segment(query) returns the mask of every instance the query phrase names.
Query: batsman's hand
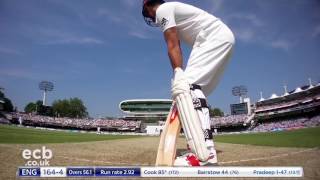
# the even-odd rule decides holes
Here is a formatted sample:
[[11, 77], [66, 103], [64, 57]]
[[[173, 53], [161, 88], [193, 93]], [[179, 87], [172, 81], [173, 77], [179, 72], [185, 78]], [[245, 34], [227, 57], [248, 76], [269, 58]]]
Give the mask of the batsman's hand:
[[173, 100], [180, 94], [185, 93], [189, 93], [190, 91], [190, 86], [188, 82], [186, 77], [185, 76], [184, 71], [180, 68], [175, 68], [174, 73], [174, 79], [172, 80], [172, 84], [171, 91]]

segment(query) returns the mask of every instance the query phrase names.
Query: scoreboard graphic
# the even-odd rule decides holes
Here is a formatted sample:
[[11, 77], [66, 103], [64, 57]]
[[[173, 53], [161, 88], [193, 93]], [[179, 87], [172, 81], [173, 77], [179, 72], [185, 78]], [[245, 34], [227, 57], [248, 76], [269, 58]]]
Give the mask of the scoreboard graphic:
[[98, 177], [143, 177], [203, 177], [303, 177], [303, 167], [19, 167], [17, 173], [17, 178], [44, 177], [48, 178], [52, 177], [56, 178], [73, 177], [93, 177], [91, 178]]

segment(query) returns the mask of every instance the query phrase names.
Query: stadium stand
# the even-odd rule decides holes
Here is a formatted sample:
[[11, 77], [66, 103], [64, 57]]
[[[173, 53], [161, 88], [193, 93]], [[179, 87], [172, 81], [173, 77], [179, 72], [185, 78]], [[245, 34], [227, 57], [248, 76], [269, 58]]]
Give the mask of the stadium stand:
[[257, 119], [271, 119], [275, 117], [284, 116], [295, 115], [319, 111], [320, 105], [320, 86], [302, 86], [304, 87], [299, 87], [293, 91], [290, 92], [286, 95], [281, 96], [276, 98], [272, 98], [267, 100], [261, 101], [256, 103], [256, 108], [255, 113]]
[[217, 117], [211, 118], [211, 128], [215, 130], [215, 132], [221, 133], [222, 132], [238, 132], [243, 131], [247, 129], [247, 126], [245, 122], [249, 120], [248, 119], [250, 116], [246, 114], [241, 114], [239, 115], [232, 115], [221, 117]]
[[217, 117], [211, 118], [211, 126], [215, 128], [217, 128], [225, 126], [232, 126], [243, 125], [247, 119], [249, 115], [243, 114], [240, 115], [233, 115], [222, 117]]
[[259, 132], [276, 131], [289, 130], [302, 128], [307, 127], [313, 127], [320, 126], [320, 115], [318, 115], [310, 118], [306, 117], [302, 117], [292, 118], [284, 120], [282, 119], [279, 121], [275, 120], [271, 122], [260, 123], [251, 130], [254, 131]]
[[10, 122], [6, 117], [5, 115], [0, 112], [0, 124], [10, 124]]
[[[217, 117], [211, 118], [211, 127], [217, 132], [236, 132], [247, 131], [254, 132], [277, 131], [309, 127], [320, 126], [320, 83], [314, 86], [312, 85], [299, 87], [289, 92], [285, 92], [282, 96], [277, 96], [273, 95], [268, 99], [262, 99], [253, 105], [251, 114], [230, 115], [223, 117]], [[133, 100], [131, 101], [123, 101], [120, 105], [121, 109], [129, 106], [135, 108], [129, 113], [134, 113], [134, 116], [130, 117], [115, 119], [80, 119], [61, 117], [51, 117], [22, 113], [3, 113], [0, 117], [0, 123], [5, 124], [11, 123], [39, 127], [63, 129], [92, 131], [117, 132], [145, 132], [146, 125], [161, 126], [165, 125], [165, 116], [168, 112], [172, 102], [168, 100]], [[138, 112], [132, 111], [138, 107], [143, 109], [143, 112]], [[147, 121], [150, 119], [157, 119], [157, 121]], [[154, 113], [160, 113], [160, 116]]]
[[255, 103], [252, 115], [234, 115], [222, 117], [216, 117], [211, 119], [211, 125], [213, 129], [217, 129], [218, 132], [249, 131], [271, 131], [288, 130], [297, 128], [312, 127], [320, 125], [319, 121], [320, 117], [320, 88], [319, 84], [315, 86], [311, 85], [299, 87], [281, 96], [277, 96], [274, 94], [268, 99], [262, 99]]
[[298, 128], [320, 126], [320, 88], [319, 84], [315, 86], [312, 85], [299, 87], [283, 95], [278, 97], [260, 101], [256, 103], [255, 116], [254, 120], [251, 125], [250, 130], [255, 131], [271, 131], [288, 130]]
[[61, 117], [52, 117], [36, 115], [31, 114], [19, 113], [13, 113], [10, 121], [15, 124], [20, 124], [19, 120], [21, 116], [22, 121], [21, 124], [29, 126], [46, 127], [66, 129], [90, 130], [96, 130], [98, 127], [102, 130], [111, 131], [140, 131], [141, 121], [130, 121], [119, 119], [80, 119]]

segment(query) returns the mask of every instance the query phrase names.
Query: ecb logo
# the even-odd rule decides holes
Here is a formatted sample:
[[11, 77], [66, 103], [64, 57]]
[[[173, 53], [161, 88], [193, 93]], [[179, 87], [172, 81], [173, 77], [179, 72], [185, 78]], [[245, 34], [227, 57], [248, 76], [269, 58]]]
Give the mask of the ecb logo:
[[49, 161], [53, 156], [52, 150], [47, 148], [44, 146], [43, 145], [41, 149], [36, 149], [32, 150], [28, 149], [24, 149], [22, 152], [22, 155], [23, 159], [27, 160], [25, 166], [49, 166]]

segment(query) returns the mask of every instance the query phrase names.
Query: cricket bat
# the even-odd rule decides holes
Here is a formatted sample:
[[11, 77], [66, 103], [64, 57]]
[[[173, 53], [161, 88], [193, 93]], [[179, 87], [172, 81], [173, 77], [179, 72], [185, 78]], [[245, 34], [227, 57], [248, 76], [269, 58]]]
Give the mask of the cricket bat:
[[166, 120], [160, 139], [160, 141], [157, 154], [156, 162], [155, 166], [173, 166], [176, 156], [176, 144], [177, 138], [179, 135], [181, 129], [180, 118], [179, 120], [178, 110], [175, 104], [176, 103], [173, 103], [169, 113]]

